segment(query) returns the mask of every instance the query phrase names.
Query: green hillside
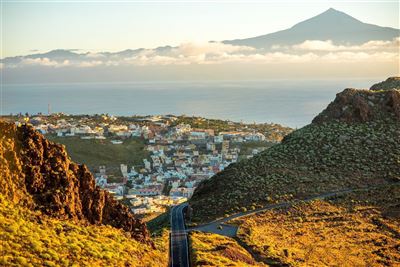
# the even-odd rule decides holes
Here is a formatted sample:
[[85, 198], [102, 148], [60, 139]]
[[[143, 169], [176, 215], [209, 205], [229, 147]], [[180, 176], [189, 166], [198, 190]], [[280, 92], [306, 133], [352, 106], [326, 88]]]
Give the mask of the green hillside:
[[[289, 202], [289, 204], [235, 219], [229, 222], [239, 227], [235, 240], [195, 234], [192, 238], [192, 252], [199, 267], [208, 264], [210, 259], [215, 262], [229, 262], [233, 266], [257, 265], [278, 266], [369, 266], [399, 266], [400, 210], [400, 89], [400, 78], [392, 78], [367, 90], [347, 89], [337, 95], [336, 99], [307, 126], [286, 136], [283, 141], [250, 159], [231, 165], [223, 171], [199, 185], [190, 201], [193, 222], [199, 223], [261, 207], [272, 203]], [[228, 252], [236, 248], [237, 244], [247, 249], [251, 259], [238, 252], [236, 258]], [[341, 190], [341, 194], [331, 195], [327, 198], [310, 200], [306, 198]]]
[[193, 209], [194, 221], [206, 221], [270, 203], [274, 203], [292, 199], [297, 199], [332, 191], [338, 190], [371, 186], [387, 182], [398, 181], [400, 177], [400, 118], [397, 112], [399, 106], [400, 90], [378, 91], [355, 90], [349, 89], [338, 95], [337, 99], [322, 113], [317, 118], [318, 122], [313, 123], [286, 136], [282, 142], [259, 154], [252, 159], [233, 164], [198, 187], [190, 202]]
[[66, 137], [46, 136], [50, 140], [65, 145], [68, 153], [74, 161], [82, 164], [86, 164], [90, 169], [95, 170], [101, 165], [105, 165], [109, 173], [120, 176], [120, 164], [127, 164], [130, 166], [142, 166], [143, 164], [142, 160], [148, 156], [148, 152], [144, 150], [145, 146], [144, 141], [139, 138], [132, 138], [124, 140], [124, 143], [120, 145], [115, 145], [110, 142], [110, 140], [96, 140], [92, 139], [88, 140], [84, 140], [77, 137]]

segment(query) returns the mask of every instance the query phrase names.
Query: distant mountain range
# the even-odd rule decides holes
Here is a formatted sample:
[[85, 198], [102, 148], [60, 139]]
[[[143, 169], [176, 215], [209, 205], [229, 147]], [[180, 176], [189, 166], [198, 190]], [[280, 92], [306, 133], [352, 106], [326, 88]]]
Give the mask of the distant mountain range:
[[[147, 48], [129, 49], [117, 52], [79, 52], [75, 49], [71, 50], [59, 49], [48, 52], [22, 56], [8, 57], [0, 60], [0, 66], [3, 70], [4, 83], [57, 82], [87, 82], [155, 80], [172, 80], [235, 79], [244, 80], [275, 78], [295, 76], [328, 77], [336, 76], [345, 77], [379, 77], [398, 74], [398, 67], [400, 39], [400, 30], [364, 23], [340, 11], [330, 9], [320, 14], [297, 24], [289, 29], [251, 38], [199, 44], [193, 43], [185, 43], [178, 46], [163, 46], [151, 49]], [[326, 66], [335, 64], [334, 68]], [[249, 66], [243, 69], [243, 64]], [[338, 69], [337, 64], [342, 64]]]
[[394, 28], [377, 26], [372, 24], [364, 23], [343, 12], [331, 8], [326, 11], [316, 16], [301, 22], [288, 29], [268, 34], [250, 38], [223, 41], [222, 43], [234, 45], [249, 46], [257, 48], [268, 49], [275, 45], [292, 45], [301, 43], [307, 40], [331, 40], [334, 44], [349, 45], [357, 45], [365, 43], [372, 40], [391, 40], [399, 36], [400, 30]]
[[[385, 41], [390, 41], [396, 38], [400, 37], [400, 29], [379, 26], [362, 22], [343, 12], [330, 8], [324, 12], [307, 20], [301, 22], [288, 29], [264, 35], [243, 39], [225, 40], [221, 43], [237, 46], [247, 46], [259, 49], [269, 50], [275, 46], [288, 46], [302, 43], [308, 40], [332, 41], [335, 45], [359, 45], [367, 42], [376, 40]], [[140, 48], [136, 49], [128, 49], [117, 52], [100, 52], [95, 54], [105, 57], [123, 57], [121, 58], [131, 57], [150, 50], [160, 55], [166, 56], [170, 55], [173, 50], [180, 48], [167, 45], [151, 49]], [[56, 60], [63, 59], [76, 59], [90, 53], [77, 53], [72, 50], [57, 49], [46, 53], [31, 54], [23, 57], [32, 59], [43, 58], [47, 58]], [[14, 62], [22, 57], [19, 56], [15, 57], [9, 57], [2, 60], [5, 64]], [[279, 50], [277, 47], [273, 50]]]

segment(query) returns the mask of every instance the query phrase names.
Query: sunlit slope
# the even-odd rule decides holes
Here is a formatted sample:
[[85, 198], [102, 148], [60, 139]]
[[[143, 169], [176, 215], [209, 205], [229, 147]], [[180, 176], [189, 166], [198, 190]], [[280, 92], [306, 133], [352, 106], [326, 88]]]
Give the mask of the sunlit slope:
[[2, 241], [0, 245], [1, 254], [0, 261], [0, 266], [155, 266], [167, 266], [168, 260], [168, 235], [153, 240], [156, 247], [134, 240], [130, 234], [110, 226], [87, 225], [74, 223], [69, 220], [62, 220], [51, 218], [38, 211], [34, 211], [8, 201], [4, 196], [0, 194], [0, 236]]
[[254, 254], [266, 261], [274, 261], [296, 266], [400, 266], [399, 242], [400, 234], [400, 184], [393, 184], [369, 190], [358, 191], [327, 200], [321, 200], [297, 204], [293, 207], [270, 210], [261, 214], [245, 218], [241, 221], [238, 236], [247, 246], [251, 247]]
[[48, 141], [41, 135], [28, 126], [17, 127], [12, 124], [0, 121], [0, 266], [168, 266], [168, 234], [164, 233], [158, 239], [150, 238], [146, 225], [141, 221], [133, 217], [128, 208], [113, 199], [111, 195], [95, 186], [93, 177], [86, 167], [72, 162], [63, 147]]

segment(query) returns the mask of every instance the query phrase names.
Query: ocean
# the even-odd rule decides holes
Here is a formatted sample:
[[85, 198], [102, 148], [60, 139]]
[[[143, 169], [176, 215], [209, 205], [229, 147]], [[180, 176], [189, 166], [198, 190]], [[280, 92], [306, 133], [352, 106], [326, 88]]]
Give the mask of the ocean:
[[272, 122], [296, 128], [306, 125], [333, 100], [336, 94], [346, 88], [368, 88], [378, 80], [359, 79], [353, 80], [336, 79], [338, 80], [278, 80], [258, 81], [178, 82], [146, 82], [124, 83], [80, 83], [58, 84], [36, 84], [2, 85], [1, 100], [1, 115], [21, 113], [35, 114], [39, 112], [46, 114], [50, 103], [51, 112], [62, 112], [70, 114], [97, 114], [106, 113], [114, 115], [150, 115], [169, 114], [207, 117], [252, 123]]

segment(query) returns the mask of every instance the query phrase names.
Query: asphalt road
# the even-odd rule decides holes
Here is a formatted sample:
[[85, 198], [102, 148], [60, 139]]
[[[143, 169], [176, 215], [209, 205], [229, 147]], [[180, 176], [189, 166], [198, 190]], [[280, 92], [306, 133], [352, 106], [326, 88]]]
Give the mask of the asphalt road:
[[185, 224], [184, 218], [183, 211], [188, 205], [186, 202], [177, 206], [174, 206], [171, 211], [171, 267], [189, 267], [189, 251], [187, 234]]

